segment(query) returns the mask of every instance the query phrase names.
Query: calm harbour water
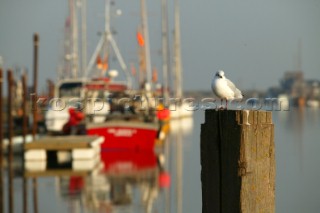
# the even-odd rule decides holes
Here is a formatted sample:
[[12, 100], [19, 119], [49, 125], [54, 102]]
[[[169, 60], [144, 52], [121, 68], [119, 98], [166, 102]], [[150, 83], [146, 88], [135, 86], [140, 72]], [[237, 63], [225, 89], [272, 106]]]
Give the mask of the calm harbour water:
[[[54, 177], [38, 178], [38, 208], [40, 213], [74, 213], [115, 212], [123, 213], [130, 212], [181, 213], [192, 213], [201, 212], [200, 152], [200, 124], [204, 122], [204, 111], [199, 110], [195, 112], [193, 119], [185, 119], [172, 124], [172, 132], [168, 140], [169, 148], [165, 152], [165, 170], [171, 174], [171, 188], [162, 188], [148, 182], [137, 184], [134, 180], [125, 179], [125, 187], [118, 188], [129, 192], [132, 201], [125, 205], [112, 205], [106, 201], [110, 199], [102, 192], [110, 187], [110, 183], [115, 183], [109, 178], [106, 183], [106, 177], [95, 179], [88, 177], [82, 190], [76, 193], [70, 193], [70, 183], [68, 178]], [[320, 171], [319, 167], [320, 159], [319, 153], [320, 149], [320, 111], [309, 109], [304, 110], [292, 109], [288, 112], [273, 112], [273, 121], [275, 125], [276, 159], [276, 212], [305, 213], [315, 213], [320, 211], [320, 185], [318, 181], [320, 177]], [[14, 212], [22, 212], [22, 178], [17, 176], [14, 180]], [[95, 198], [89, 193], [92, 187], [89, 180], [93, 180], [96, 184], [99, 181], [100, 193], [96, 193]], [[31, 180], [29, 181], [28, 196], [28, 211], [33, 213]], [[5, 212], [7, 212], [7, 187], [8, 179], [4, 178]]]

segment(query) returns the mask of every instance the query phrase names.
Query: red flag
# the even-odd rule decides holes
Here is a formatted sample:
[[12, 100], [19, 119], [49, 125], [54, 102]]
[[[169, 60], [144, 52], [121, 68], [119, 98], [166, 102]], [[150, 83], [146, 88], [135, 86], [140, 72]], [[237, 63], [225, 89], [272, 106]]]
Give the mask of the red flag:
[[142, 47], [142, 45], [143, 47], [145, 42], [143, 36], [138, 30], [137, 35], [137, 39], [138, 45]]
[[98, 69], [102, 69], [103, 68], [102, 65], [102, 61], [100, 55], [98, 55], [96, 61], [96, 65]]

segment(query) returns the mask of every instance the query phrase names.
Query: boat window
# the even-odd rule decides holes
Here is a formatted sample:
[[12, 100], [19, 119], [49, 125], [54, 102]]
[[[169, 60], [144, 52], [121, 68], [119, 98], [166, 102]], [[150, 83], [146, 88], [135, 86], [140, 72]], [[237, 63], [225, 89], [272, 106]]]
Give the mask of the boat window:
[[105, 91], [101, 90], [88, 90], [87, 94], [88, 98], [95, 98], [105, 100], [109, 93]]
[[82, 83], [80, 82], [74, 82], [70, 83], [65, 83], [60, 86], [59, 91], [59, 96], [62, 97], [80, 97], [81, 95]]

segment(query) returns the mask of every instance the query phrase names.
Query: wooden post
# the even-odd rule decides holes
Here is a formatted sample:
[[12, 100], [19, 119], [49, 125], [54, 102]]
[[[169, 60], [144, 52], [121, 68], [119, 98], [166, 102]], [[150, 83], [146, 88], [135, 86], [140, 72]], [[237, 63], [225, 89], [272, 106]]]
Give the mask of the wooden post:
[[49, 102], [54, 96], [54, 84], [52, 80], [48, 79], [47, 81], [48, 91], [48, 96]]
[[39, 41], [39, 37], [37, 33], [35, 33], [34, 36], [33, 45], [34, 43], [34, 58], [33, 69], [34, 67], [33, 74], [33, 91], [34, 95], [33, 100], [33, 127], [32, 129], [33, 139], [35, 139], [35, 137], [37, 130], [37, 103], [36, 105], [37, 99], [37, 91], [38, 67], [38, 51]]
[[[21, 81], [22, 81], [23, 98], [22, 102], [23, 122], [22, 130], [23, 142], [23, 147], [26, 143], [26, 137], [28, 130], [28, 125], [27, 102], [27, 78], [26, 73], [23, 73]], [[27, 197], [27, 192], [28, 182], [26, 177], [23, 177], [23, 212], [26, 213], [28, 212]]]
[[213, 212], [222, 213], [230, 213], [275, 212], [275, 165], [274, 142], [274, 126], [272, 122], [272, 113], [261, 111], [239, 111], [225, 110], [221, 111], [211, 110], [206, 110], [205, 115], [205, 123], [201, 125], [201, 164], [202, 168], [201, 172], [202, 190], [202, 213], [209, 213]]
[[[38, 120], [37, 115], [38, 111], [37, 106], [37, 100], [38, 94], [37, 96], [37, 92], [38, 68], [38, 55], [39, 39], [39, 35], [36, 33], [35, 33], [33, 38], [34, 52], [34, 61], [33, 68], [34, 68], [33, 75], [33, 90], [34, 96], [32, 100], [33, 104], [33, 126], [32, 130], [33, 140], [35, 140], [35, 136], [37, 132], [37, 126], [38, 128], [37, 122]], [[37, 213], [38, 213], [37, 194], [37, 178], [33, 178], [32, 180], [33, 196], [33, 200], [34, 212]]]
[[3, 72], [1, 68], [0, 69], [0, 213], [2, 213], [4, 212], [3, 193], [3, 172], [2, 167], [3, 169], [3, 106], [3, 96], [2, 92], [3, 82]]
[[8, 120], [8, 128], [7, 126], [8, 138], [9, 142], [8, 149], [8, 180], [9, 184], [8, 189], [8, 193], [9, 197], [8, 202], [8, 208], [10, 213], [13, 213], [14, 211], [13, 189], [13, 167], [12, 169], [13, 163], [13, 140], [12, 142], [13, 134], [13, 124], [12, 107], [12, 103], [13, 83], [13, 74], [12, 70], [8, 70], [7, 74], [8, 86], [7, 110]]

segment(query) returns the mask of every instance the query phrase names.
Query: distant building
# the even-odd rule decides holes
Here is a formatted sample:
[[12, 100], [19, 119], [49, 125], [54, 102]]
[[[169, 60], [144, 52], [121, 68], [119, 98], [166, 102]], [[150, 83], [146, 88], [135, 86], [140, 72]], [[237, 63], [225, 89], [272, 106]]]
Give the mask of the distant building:
[[280, 88], [282, 91], [284, 93], [288, 95], [293, 98], [301, 97], [305, 97], [305, 85], [304, 76], [302, 71], [286, 71], [282, 79], [280, 81]]
[[268, 97], [275, 98], [273, 97], [278, 97], [278, 95], [283, 93], [281, 89], [282, 88], [277, 87], [273, 86], [275, 87], [270, 87], [267, 91], [267, 92], [266, 96]]
[[318, 99], [319, 101], [320, 97], [320, 81], [318, 80], [307, 80], [306, 82], [305, 91], [306, 89], [306, 94], [308, 99]]
[[320, 80], [304, 80], [304, 76], [302, 71], [288, 71], [284, 73], [284, 76], [280, 80], [280, 87], [272, 87], [268, 89], [267, 95], [270, 97], [285, 97], [292, 102], [294, 106], [320, 106]]

